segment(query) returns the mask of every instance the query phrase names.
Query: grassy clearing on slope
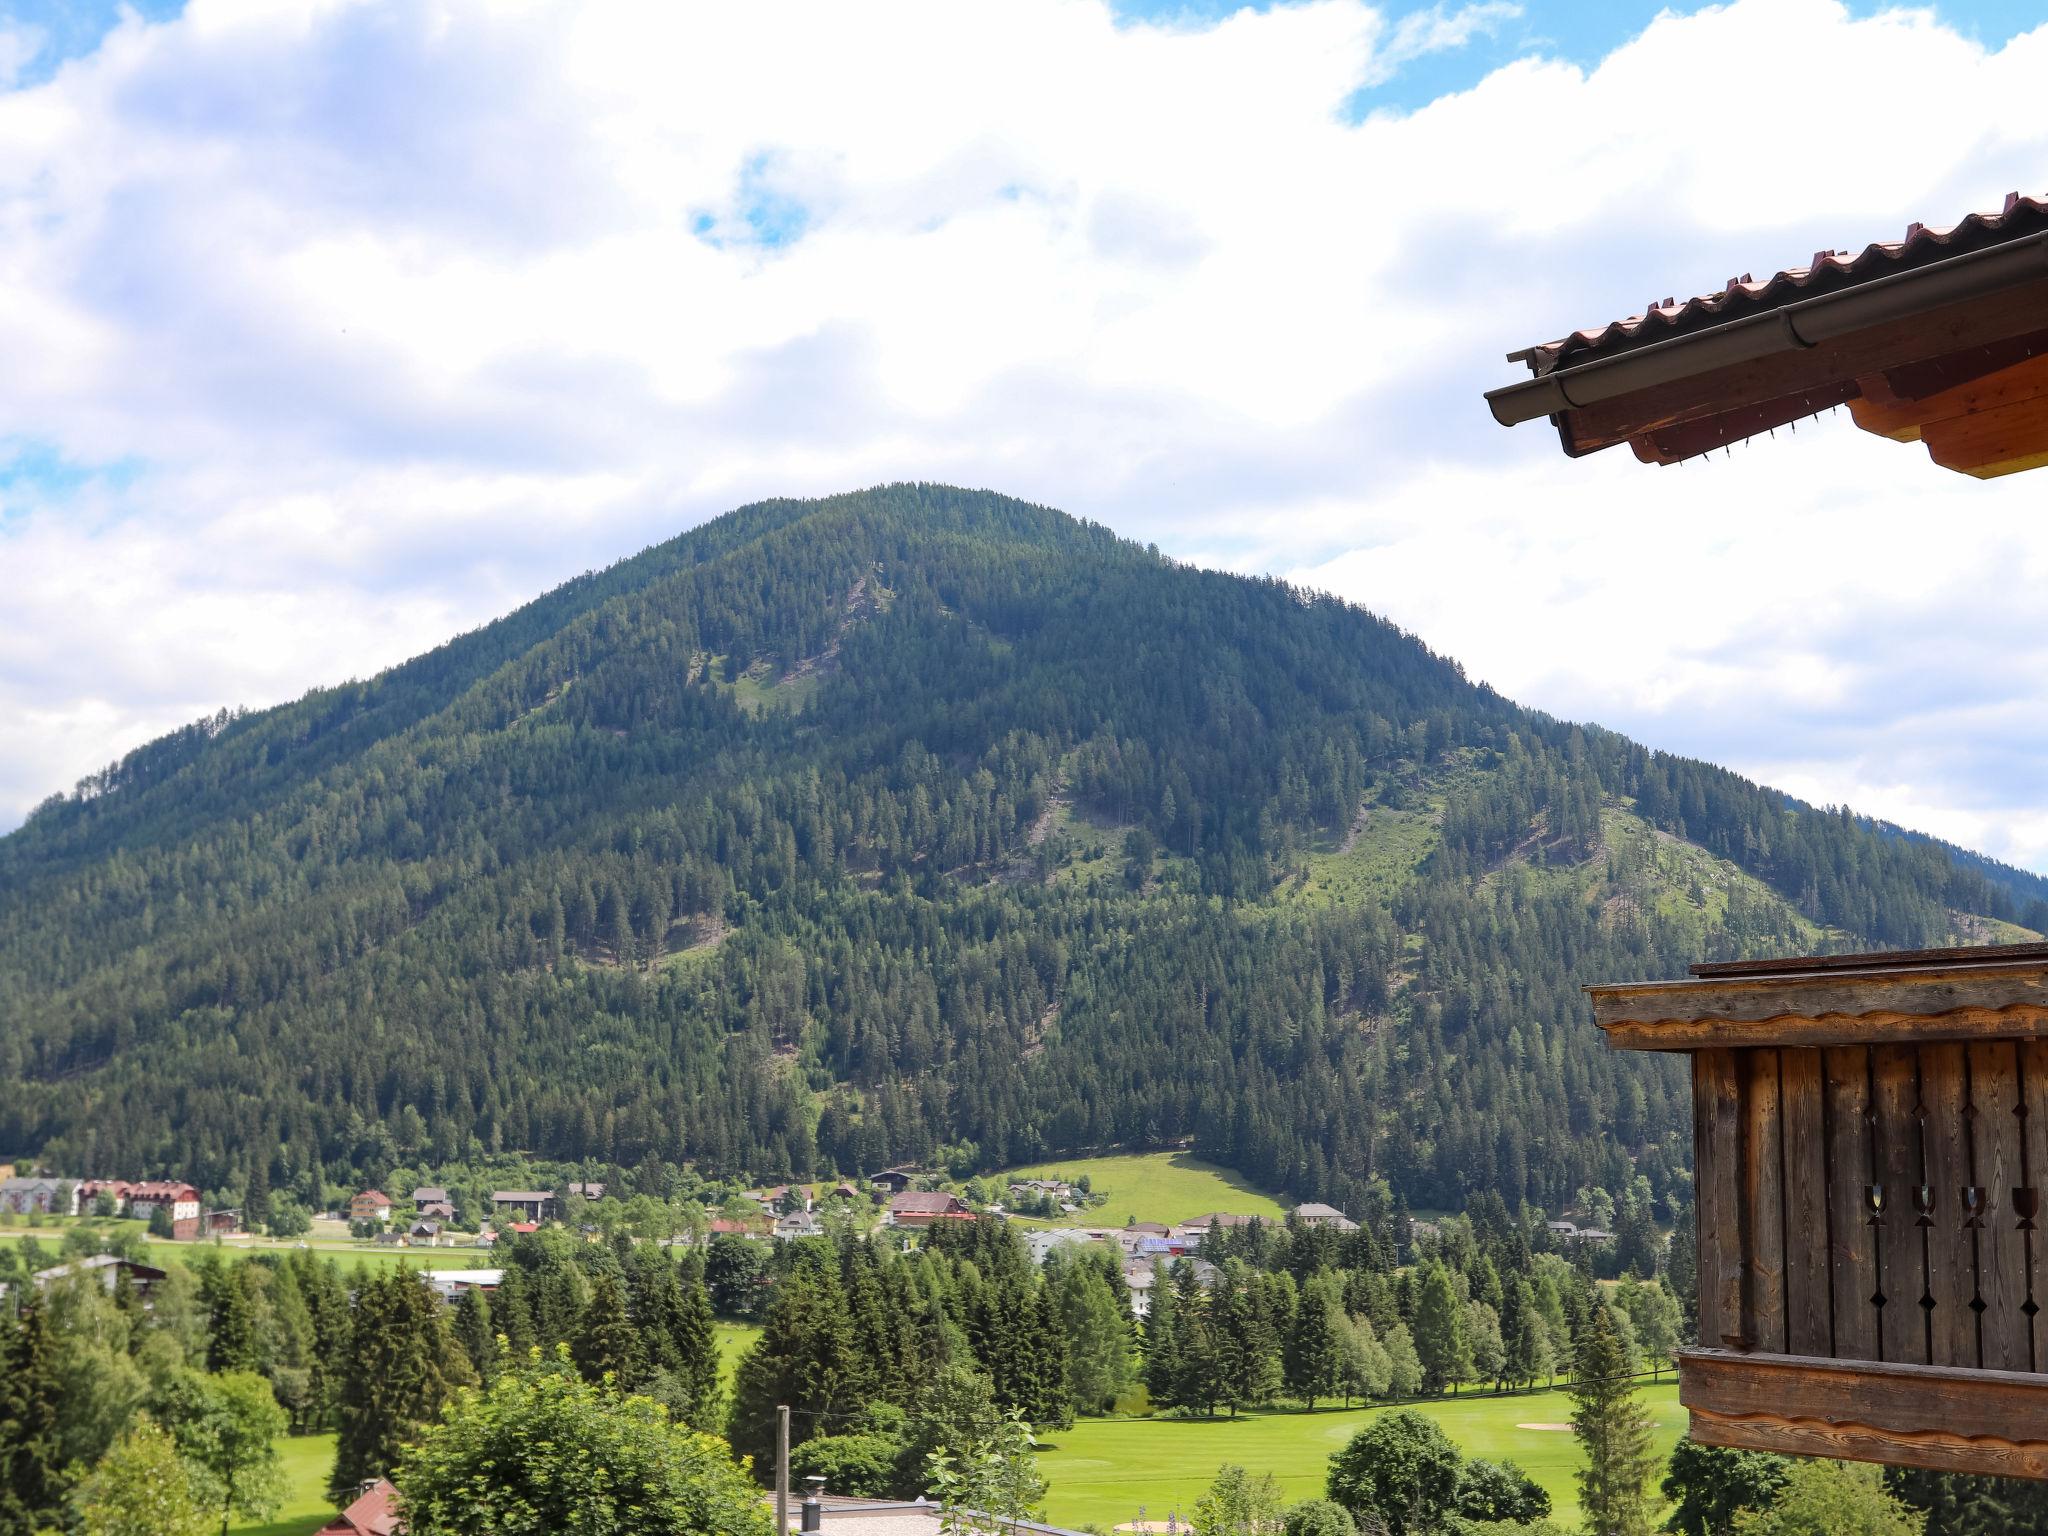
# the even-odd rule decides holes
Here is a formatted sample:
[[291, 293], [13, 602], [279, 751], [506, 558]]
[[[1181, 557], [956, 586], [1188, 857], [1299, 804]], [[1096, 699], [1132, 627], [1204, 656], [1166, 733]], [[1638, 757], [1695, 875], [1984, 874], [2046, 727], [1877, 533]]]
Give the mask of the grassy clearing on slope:
[[1370, 906], [1387, 904], [1398, 890], [1410, 882], [1439, 841], [1440, 801], [1394, 811], [1376, 804], [1369, 806], [1363, 824], [1347, 850], [1339, 843], [1306, 855], [1307, 877], [1286, 880], [1276, 889], [1275, 898], [1319, 906]]
[[1011, 1169], [993, 1179], [1060, 1178], [1073, 1182], [1087, 1175], [1095, 1192], [1109, 1196], [1105, 1203], [1055, 1223], [1033, 1223], [1039, 1225], [1119, 1226], [1130, 1220], [1175, 1223], [1217, 1211], [1273, 1218], [1284, 1216], [1285, 1205], [1235, 1174], [1181, 1151], [1066, 1159]]
[[[1184, 1522], [1222, 1464], [1232, 1462], [1274, 1474], [1288, 1502], [1323, 1494], [1328, 1458], [1381, 1409], [1249, 1414], [1236, 1419], [1083, 1419], [1066, 1431], [1047, 1432], [1040, 1467], [1050, 1482], [1045, 1518], [1068, 1528], [1090, 1523], [1105, 1528], [1136, 1518], [1142, 1504], [1147, 1518], [1160, 1519], [1176, 1509]], [[1474, 1393], [1415, 1406], [1438, 1423], [1468, 1456], [1515, 1461], [1552, 1496], [1553, 1518], [1570, 1527], [1579, 1514], [1573, 1477], [1580, 1460], [1576, 1441], [1568, 1432], [1520, 1429], [1520, 1423], [1565, 1423], [1571, 1415], [1570, 1400], [1562, 1391], [1499, 1397]], [[1655, 1423], [1659, 1467], [1684, 1430], [1675, 1384], [1668, 1382], [1643, 1390]]]

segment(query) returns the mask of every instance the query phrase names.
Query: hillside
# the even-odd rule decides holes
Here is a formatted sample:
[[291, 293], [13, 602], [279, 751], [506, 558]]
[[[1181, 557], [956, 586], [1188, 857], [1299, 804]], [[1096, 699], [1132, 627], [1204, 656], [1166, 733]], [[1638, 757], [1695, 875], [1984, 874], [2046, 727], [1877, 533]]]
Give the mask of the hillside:
[[1847, 944], [1916, 945], [2013, 935], [2048, 895], [2040, 879], [1515, 706], [1363, 610], [1274, 583], [1189, 569], [1065, 515], [984, 493], [902, 485], [823, 501], [750, 506], [587, 578], [395, 670], [262, 712], [220, 715], [140, 750], [0, 840], [0, 1149], [42, 1150], [64, 1168], [177, 1171], [210, 1189], [299, 1188], [513, 1149], [613, 1165], [652, 1191], [679, 1165], [757, 1178], [870, 1169], [942, 1150], [989, 1168], [1106, 1149], [1185, 1145], [1267, 1188], [1359, 1209], [1455, 1205], [1479, 1187], [1559, 1206], [1581, 1185], [1681, 1187], [1684, 1087], [1671, 1063], [1604, 1052], [1577, 991], [1583, 981], [1675, 973], [1690, 959]]

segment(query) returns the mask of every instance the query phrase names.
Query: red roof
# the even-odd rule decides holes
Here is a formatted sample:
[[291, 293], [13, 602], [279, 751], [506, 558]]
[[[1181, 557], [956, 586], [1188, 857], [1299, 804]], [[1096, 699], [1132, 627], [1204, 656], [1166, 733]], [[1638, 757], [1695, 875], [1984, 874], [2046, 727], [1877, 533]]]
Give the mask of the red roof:
[[2048, 230], [2048, 201], [2013, 193], [2009, 193], [1999, 214], [1971, 213], [1948, 229], [1912, 223], [1899, 241], [1869, 243], [1861, 252], [1823, 250], [1814, 253], [1807, 265], [1787, 267], [1758, 282], [1747, 273], [1729, 278], [1720, 290], [1680, 301], [1670, 297], [1649, 301], [1642, 313], [1575, 333], [1513, 355], [1538, 375], [1603, 354], [1631, 350], [1684, 333], [1728, 323], [1802, 299], [1874, 281], [1956, 255]]
[[892, 1197], [889, 1203], [890, 1212], [897, 1214], [919, 1214], [942, 1215], [966, 1210], [965, 1204], [958, 1196], [943, 1192], [904, 1191]]
[[404, 1528], [396, 1507], [395, 1488], [388, 1480], [378, 1479], [332, 1521], [321, 1529], [315, 1536], [394, 1536]]
[[351, 1203], [366, 1201], [376, 1205], [389, 1206], [393, 1203], [388, 1196], [377, 1190], [370, 1190], [357, 1195]]
[[192, 1185], [177, 1181], [144, 1181], [130, 1186], [127, 1193], [130, 1200], [140, 1200], [146, 1202], [197, 1202], [200, 1198], [200, 1192]]
[[516, 1222], [510, 1224], [510, 1230], [519, 1234], [529, 1234], [535, 1232], [539, 1229], [537, 1223], [529, 1222]]

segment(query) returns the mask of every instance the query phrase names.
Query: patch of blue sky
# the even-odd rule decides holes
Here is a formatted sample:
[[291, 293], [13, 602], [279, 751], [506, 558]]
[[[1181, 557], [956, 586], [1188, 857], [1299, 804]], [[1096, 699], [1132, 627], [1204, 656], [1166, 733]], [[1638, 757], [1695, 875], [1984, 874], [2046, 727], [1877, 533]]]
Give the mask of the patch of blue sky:
[[707, 210], [696, 211], [691, 220], [691, 231], [702, 241], [719, 249], [734, 243], [773, 251], [799, 241], [810, 225], [810, 211], [799, 199], [775, 185], [773, 156], [764, 153], [750, 158], [742, 168], [730, 217], [722, 217]]
[[[36, 49], [15, 73], [11, 84], [16, 88], [36, 85], [50, 78], [67, 61], [93, 53], [111, 30], [131, 11], [149, 23], [173, 19], [182, 14], [187, 0], [0, 0], [0, 29], [27, 33]], [[8, 83], [0, 79], [0, 89]]]
[[[1356, 121], [1376, 111], [1410, 112], [1446, 95], [1469, 89], [1489, 74], [1525, 55], [1557, 59], [1588, 69], [1641, 33], [1665, 10], [1688, 13], [1705, 7], [1648, 0], [1519, 0], [1520, 16], [1500, 18], [1475, 32], [1462, 46], [1441, 49], [1404, 61], [1388, 78], [1358, 91], [1347, 104], [1346, 115]], [[2040, 0], [1932, 0], [1934, 13], [1946, 24], [1990, 49], [2048, 21]], [[1266, 11], [1287, 0], [1113, 0], [1115, 10], [1124, 20], [1199, 26], [1212, 24], [1245, 9]], [[1394, 1], [1384, 6], [1394, 26], [1405, 16], [1436, 11], [1449, 16], [1464, 8], [1464, 0], [1444, 0], [1440, 5], [1419, 7]], [[1851, 13], [1861, 16], [1898, 8], [1897, 0], [1851, 0]]]
[[128, 489], [144, 468], [140, 459], [128, 458], [92, 464], [69, 459], [52, 445], [38, 440], [0, 438], [0, 525], [24, 514], [32, 506], [63, 502], [90, 484], [116, 491]]

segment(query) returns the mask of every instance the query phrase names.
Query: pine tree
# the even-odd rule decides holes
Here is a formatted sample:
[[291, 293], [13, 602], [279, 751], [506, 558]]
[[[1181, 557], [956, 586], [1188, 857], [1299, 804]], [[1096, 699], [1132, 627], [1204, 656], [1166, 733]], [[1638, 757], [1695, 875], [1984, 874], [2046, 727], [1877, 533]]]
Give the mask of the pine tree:
[[842, 1287], [832, 1267], [805, 1264], [781, 1283], [764, 1319], [762, 1334], [739, 1360], [728, 1418], [728, 1438], [735, 1452], [751, 1457], [765, 1473], [773, 1447], [777, 1405], [789, 1405], [795, 1412], [791, 1444], [834, 1431], [838, 1424], [866, 1406], [871, 1374], [859, 1358]]
[[721, 1366], [709, 1297], [701, 1279], [694, 1279], [681, 1292], [681, 1306], [671, 1329], [676, 1363], [672, 1368], [690, 1404], [684, 1418], [695, 1427], [708, 1430], [715, 1424], [719, 1403]]
[[339, 1393], [336, 1462], [329, 1484], [329, 1495], [342, 1504], [361, 1482], [390, 1473], [403, 1447], [434, 1419], [460, 1386], [473, 1384], [476, 1378], [452, 1331], [440, 1300], [409, 1266], [403, 1264], [389, 1274], [360, 1282], [352, 1317], [351, 1335]]
[[590, 1299], [571, 1338], [571, 1355], [584, 1379], [597, 1386], [609, 1375], [615, 1387], [629, 1391], [638, 1381], [640, 1352], [632, 1322], [628, 1314], [624, 1290], [616, 1274], [607, 1270], [599, 1272], [592, 1284]]
[[1304, 1289], [1285, 1348], [1285, 1379], [1288, 1390], [1312, 1412], [1318, 1399], [1332, 1395], [1339, 1384], [1339, 1310], [1332, 1281], [1326, 1276], [1315, 1276]]
[[1424, 1269], [1416, 1300], [1413, 1341], [1423, 1368], [1423, 1391], [1438, 1393], [1464, 1376], [1463, 1311], [1447, 1268], [1434, 1260]]
[[32, 1296], [23, 1305], [15, 1322], [0, 1338], [0, 1536], [28, 1536], [60, 1521], [67, 1481], [61, 1464], [58, 1439], [61, 1387], [55, 1340], [50, 1333], [41, 1302]]
[[1504, 1377], [1509, 1386], [1524, 1387], [1532, 1384], [1539, 1370], [1539, 1326], [1532, 1289], [1526, 1280], [1516, 1277], [1504, 1283], [1500, 1323], [1505, 1360]]
[[529, 1283], [524, 1267], [515, 1263], [503, 1267], [499, 1284], [490, 1304], [498, 1332], [506, 1338], [509, 1353], [515, 1361], [524, 1361], [540, 1341], [533, 1319]]
[[1577, 1475], [1582, 1506], [1591, 1536], [1649, 1536], [1652, 1515], [1646, 1487], [1657, 1462], [1652, 1450], [1653, 1425], [1629, 1374], [1625, 1352], [1606, 1304], [1595, 1303], [1578, 1341], [1570, 1393], [1574, 1403], [1573, 1428], [1587, 1459]]
[[1155, 1263], [1149, 1309], [1143, 1332], [1144, 1354], [1143, 1381], [1153, 1405], [1168, 1408], [1188, 1406], [1191, 1400], [1184, 1392], [1185, 1374], [1179, 1313], [1175, 1293], [1162, 1267]]
[[489, 1298], [481, 1288], [472, 1286], [464, 1290], [455, 1308], [453, 1331], [481, 1381], [487, 1384], [493, 1379], [498, 1362], [498, 1350]]

